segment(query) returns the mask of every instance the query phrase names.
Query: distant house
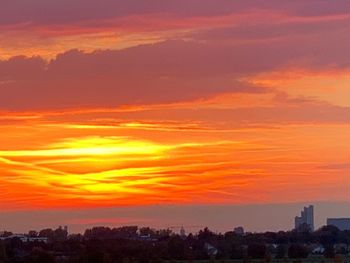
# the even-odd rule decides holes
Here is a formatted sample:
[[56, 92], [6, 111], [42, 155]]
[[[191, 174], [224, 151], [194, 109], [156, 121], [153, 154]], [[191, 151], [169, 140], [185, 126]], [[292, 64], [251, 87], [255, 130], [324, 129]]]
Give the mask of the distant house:
[[237, 235], [242, 236], [245, 234], [244, 228], [240, 226], [239, 227], [235, 227], [234, 229], [234, 233]]
[[315, 245], [317, 246], [313, 247], [312, 252], [312, 254], [318, 254], [320, 255], [324, 253], [325, 249], [322, 245]]
[[156, 238], [152, 238], [150, 234], [147, 235], [141, 235], [137, 238], [141, 241], [154, 242], [158, 241], [157, 240]]
[[209, 243], [205, 243], [205, 247], [204, 245], [206, 251], [207, 251], [208, 256], [213, 257], [217, 255], [218, 254], [218, 250], [211, 244]]
[[335, 244], [334, 247], [336, 253], [341, 254], [345, 254], [349, 253], [350, 249], [349, 251], [349, 246], [345, 243], [338, 243], [340, 244]]
[[0, 240], [5, 240], [18, 239], [25, 243], [30, 242], [39, 242], [48, 243], [48, 238], [44, 237], [29, 237], [25, 235], [19, 234], [15, 234], [7, 237], [0, 237]]

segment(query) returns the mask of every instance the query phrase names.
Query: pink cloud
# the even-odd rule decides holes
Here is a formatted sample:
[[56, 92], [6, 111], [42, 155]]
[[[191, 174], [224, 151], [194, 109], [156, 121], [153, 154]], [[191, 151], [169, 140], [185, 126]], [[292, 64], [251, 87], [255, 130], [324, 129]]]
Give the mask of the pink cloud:
[[235, 54], [231, 55], [232, 59], [226, 60], [228, 50], [221, 50], [216, 47], [180, 41], [170, 41], [154, 45], [150, 45], [119, 51], [104, 51], [88, 54], [77, 51], [71, 51], [63, 54], [48, 63], [39, 58], [29, 58], [19, 57], [0, 62], [0, 82], [2, 87], [0, 100], [2, 108], [16, 109], [21, 108], [54, 108], [88, 106], [114, 106], [132, 104], [165, 103], [205, 97], [222, 92], [261, 92], [261, 89], [241, 84], [233, 77], [238, 72], [239, 66], [234, 60]]
[[306, 16], [312, 16], [334, 14], [345, 14], [350, 8], [349, 2], [345, 0], [341, 0], [331, 4], [325, 0], [321, 2], [316, 0], [306, 1], [299, 1], [273, 0], [268, 2], [255, 0], [247, 1], [213, 0], [182, 0], [175, 2], [171, 0], [150, 0], [146, 2], [142, 2], [135, 0], [124, 1], [122, 0], [77, 0], [72, 1], [66, 0], [57, 1], [33, 0], [29, 0], [24, 2], [19, 0], [12, 0], [3, 5], [0, 11], [0, 24], [13, 24], [26, 22], [30, 22], [40, 24], [69, 24], [83, 21], [107, 19], [132, 15], [159, 14], [174, 14], [180, 17], [209, 16], [217, 16], [240, 12], [251, 9], [261, 9], [278, 10], [293, 14], [297, 13]]

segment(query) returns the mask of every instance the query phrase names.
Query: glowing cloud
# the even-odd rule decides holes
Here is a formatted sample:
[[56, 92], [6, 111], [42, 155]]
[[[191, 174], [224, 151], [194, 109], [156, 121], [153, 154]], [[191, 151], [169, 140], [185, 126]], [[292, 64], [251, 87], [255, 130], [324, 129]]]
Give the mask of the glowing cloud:
[[104, 206], [124, 206], [158, 204], [236, 204], [286, 202], [312, 200], [348, 200], [350, 141], [349, 59], [350, 33], [349, 1], [298, 1], [276, 0], [267, 1], [193, 0], [88, 0], [25, 0], [12, 0], [0, 7], [0, 206], [2, 210], [50, 208], [94, 208]]

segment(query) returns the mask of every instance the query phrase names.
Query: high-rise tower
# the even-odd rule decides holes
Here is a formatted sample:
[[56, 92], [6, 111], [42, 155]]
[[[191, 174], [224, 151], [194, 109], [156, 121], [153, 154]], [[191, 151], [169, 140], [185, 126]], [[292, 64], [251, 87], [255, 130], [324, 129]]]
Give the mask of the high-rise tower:
[[299, 229], [304, 225], [309, 227], [311, 231], [314, 231], [314, 209], [313, 205], [308, 206], [310, 207], [304, 207], [304, 208], [301, 212], [301, 216], [296, 216], [295, 219], [295, 229]]

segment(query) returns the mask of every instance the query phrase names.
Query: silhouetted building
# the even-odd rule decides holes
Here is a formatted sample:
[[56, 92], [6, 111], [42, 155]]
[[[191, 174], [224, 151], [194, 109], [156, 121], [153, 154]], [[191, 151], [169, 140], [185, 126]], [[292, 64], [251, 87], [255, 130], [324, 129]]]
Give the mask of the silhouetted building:
[[183, 226], [182, 226], [180, 230], [180, 235], [182, 238], [186, 238], [186, 232]]
[[16, 239], [20, 240], [24, 243], [31, 242], [39, 242], [48, 243], [48, 238], [46, 237], [29, 237], [25, 235], [19, 234], [14, 234], [7, 237], [0, 237], [0, 241], [3, 240], [9, 240]]
[[313, 205], [308, 206], [310, 207], [303, 207], [305, 208], [301, 211], [301, 215], [295, 217], [295, 229], [297, 229], [297, 230], [305, 226], [309, 228], [312, 231], [314, 231], [314, 209]]
[[240, 226], [239, 227], [235, 227], [234, 229], [234, 233], [237, 235], [243, 236], [245, 232], [244, 233], [244, 228]]
[[205, 250], [206, 249], [208, 256], [213, 257], [215, 257], [218, 253], [218, 249], [211, 244], [206, 242], [204, 246]]
[[336, 227], [340, 230], [350, 230], [350, 218], [328, 218], [327, 221], [327, 226], [332, 225]]

